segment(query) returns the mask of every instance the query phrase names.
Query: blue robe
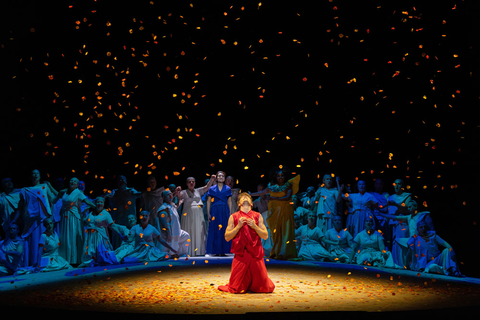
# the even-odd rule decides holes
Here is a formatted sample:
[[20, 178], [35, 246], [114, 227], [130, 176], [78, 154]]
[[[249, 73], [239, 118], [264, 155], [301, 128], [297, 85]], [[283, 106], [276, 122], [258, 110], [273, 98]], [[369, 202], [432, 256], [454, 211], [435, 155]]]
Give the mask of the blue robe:
[[230, 215], [230, 210], [228, 206], [228, 198], [232, 196], [232, 192], [230, 186], [224, 185], [220, 191], [217, 184], [207, 190], [207, 199], [211, 196], [210, 211], [211, 221], [210, 221], [207, 238], [206, 254], [221, 254], [230, 253], [231, 247], [231, 242], [227, 242], [225, 239], [225, 233]]

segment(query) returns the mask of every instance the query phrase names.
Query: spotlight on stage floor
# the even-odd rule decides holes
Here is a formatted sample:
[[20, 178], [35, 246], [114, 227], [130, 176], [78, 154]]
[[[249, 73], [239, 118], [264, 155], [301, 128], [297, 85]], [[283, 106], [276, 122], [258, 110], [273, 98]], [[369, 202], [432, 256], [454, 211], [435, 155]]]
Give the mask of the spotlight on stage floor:
[[303, 317], [316, 316], [319, 312], [332, 314], [347, 313], [394, 316], [410, 312], [424, 312], [428, 315], [478, 311], [480, 304], [480, 278], [455, 278], [446, 276], [418, 274], [414, 272], [334, 263], [277, 261], [271, 259], [266, 261], [268, 273], [276, 287], [273, 294], [258, 294], [250, 293], [234, 295], [221, 292], [216, 287], [227, 283], [230, 275], [231, 257], [195, 257], [144, 264], [110, 266], [14, 276], [0, 278], [0, 304], [19, 307], [18, 309], [42, 312], [53, 311], [57, 314], [107, 313], [118, 314], [170, 314], [218, 316], [248, 314], [260, 317], [273, 313], [277, 317], [290, 317], [299, 312]]

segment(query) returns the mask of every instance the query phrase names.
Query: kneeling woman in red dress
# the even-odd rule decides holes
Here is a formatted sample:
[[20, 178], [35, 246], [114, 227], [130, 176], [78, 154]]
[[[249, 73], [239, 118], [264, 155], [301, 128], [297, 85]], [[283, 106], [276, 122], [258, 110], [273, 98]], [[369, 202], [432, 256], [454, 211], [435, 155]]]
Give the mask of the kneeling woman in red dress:
[[261, 214], [251, 210], [253, 205], [251, 196], [247, 193], [241, 193], [238, 198], [237, 202], [240, 209], [229, 217], [228, 225], [225, 234], [226, 241], [232, 240], [231, 252], [235, 254], [232, 264], [231, 274], [228, 285], [218, 287], [219, 290], [234, 293], [246, 293], [247, 291], [259, 293], [270, 293], [274, 291], [275, 285], [268, 277], [264, 261], [264, 254], [261, 239], [267, 240], [268, 236], [268, 232], [264, 224], [263, 219]]

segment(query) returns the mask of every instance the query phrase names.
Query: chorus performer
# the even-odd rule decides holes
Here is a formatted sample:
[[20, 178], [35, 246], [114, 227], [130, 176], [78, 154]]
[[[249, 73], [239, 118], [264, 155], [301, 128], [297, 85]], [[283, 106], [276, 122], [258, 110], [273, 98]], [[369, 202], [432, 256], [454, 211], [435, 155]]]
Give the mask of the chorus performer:
[[209, 188], [206, 194], [207, 198], [206, 202], [209, 225], [209, 231], [207, 237], [206, 253], [212, 255], [220, 255], [225, 256], [225, 254], [230, 252], [231, 247], [231, 243], [225, 240], [225, 227], [228, 223], [231, 212], [230, 211], [232, 199], [232, 192], [229, 186], [225, 184], [225, 174], [222, 170], [216, 173], [216, 179], [217, 183]]
[[215, 183], [216, 176], [212, 175], [208, 183], [204, 186], [195, 189], [195, 178], [191, 177], [187, 178], [187, 189], [182, 191], [180, 187], [176, 187], [177, 194], [180, 201], [183, 201], [183, 210], [181, 214], [181, 229], [187, 232], [190, 236], [191, 241], [190, 244], [190, 255], [193, 256], [205, 255], [206, 249], [206, 225], [203, 212], [203, 208], [204, 204], [201, 199], [202, 195]]
[[268, 213], [267, 222], [271, 230], [273, 247], [270, 254], [270, 258], [285, 260], [298, 257], [295, 242], [295, 233], [294, 208], [290, 203], [292, 196], [298, 192], [300, 175], [286, 181], [285, 171], [280, 166], [273, 174], [272, 180], [264, 190], [251, 194], [251, 196], [259, 196], [263, 194], [270, 194], [268, 206]]

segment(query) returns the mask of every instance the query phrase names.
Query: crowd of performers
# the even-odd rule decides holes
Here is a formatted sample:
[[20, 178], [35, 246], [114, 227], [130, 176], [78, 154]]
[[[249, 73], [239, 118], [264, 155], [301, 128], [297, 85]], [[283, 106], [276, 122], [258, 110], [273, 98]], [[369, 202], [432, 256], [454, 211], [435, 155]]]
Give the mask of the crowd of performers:
[[429, 212], [418, 212], [413, 195], [407, 192], [403, 181], [399, 178], [393, 182], [393, 194], [384, 191], [384, 180], [376, 179], [372, 191], [367, 191], [366, 181], [358, 180], [353, 190], [349, 190], [332, 174], [326, 174], [318, 187], [311, 186], [299, 193], [300, 175], [290, 177], [288, 171], [277, 168], [267, 185], [259, 184], [255, 192], [242, 193], [235, 186], [235, 179], [220, 170], [197, 188], [195, 178], [188, 177], [185, 189], [180, 186], [158, 186], [155, 177], [149, 175], [144, 192], [127, 186], [127, 177], [118, 175], [116, 188], [93, 199], [86, 195], [84, 183], [73, 176], [65, 189], [62, 179], [51, 184], [42, 180], [39, 170], [31, 171], [31, 186], [16, 189], [11, 178], [2, 179], [3, 192], [0, 196], [0, 220], [3, 231], [0, 243], [0, 276], [125, 263], [150, 262], [183, 257], [206, 256], [224, 256], [233, 253], [240, 258], [249, 252], [249, 261], [261, 262], [260, 268], [264, 268], [263, 259], [296, 260], [312, 260], [414, 270], [462, 277], [452, 247], [436, 233]]

